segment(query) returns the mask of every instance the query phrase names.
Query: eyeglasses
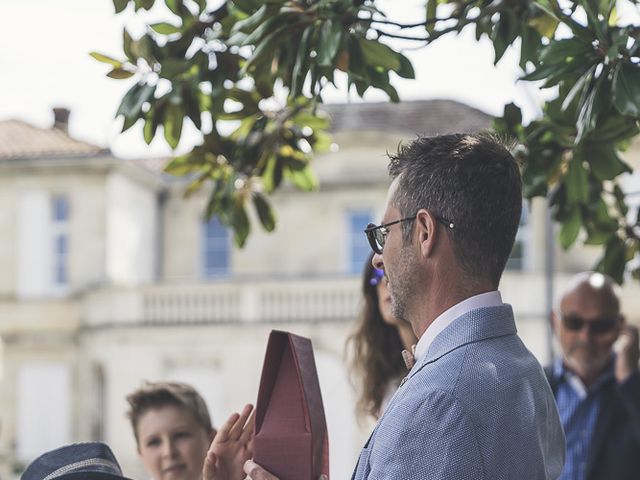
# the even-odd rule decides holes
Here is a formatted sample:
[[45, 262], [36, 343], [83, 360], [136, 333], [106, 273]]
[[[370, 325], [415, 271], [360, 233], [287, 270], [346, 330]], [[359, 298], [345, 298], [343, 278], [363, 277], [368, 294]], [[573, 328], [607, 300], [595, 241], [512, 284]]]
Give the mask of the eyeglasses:
[[603, 318], [592, 321], [587, 321], [576, 315], [562, 315], [561, 317], [563, 326], [568, 330], [576, 332], [582, 330], [586, 325], [591, 334], [599, 335], [611, 332], [618, 324], [619, 318]]
[[[416, 215], [404, 218], [384, 224], [376, 225], [370, 222], [364, 232], [373, 251], [378, 254], [382, 254], [388, 232], [390, 226], [406, 221], [415, 220]], [[441, 217], [435, 216], [436, 220], [450, 229], [453, 230], [455, 226], [454, 223]]]

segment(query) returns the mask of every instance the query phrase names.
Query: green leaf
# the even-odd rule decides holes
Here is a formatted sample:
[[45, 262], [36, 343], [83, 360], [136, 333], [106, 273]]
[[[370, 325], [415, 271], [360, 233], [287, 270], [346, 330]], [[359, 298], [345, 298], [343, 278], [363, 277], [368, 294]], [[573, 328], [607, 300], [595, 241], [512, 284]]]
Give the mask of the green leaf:
[[115, 11], [116, 14], [122, 12], [127, 6], [129, 2], [129, 0], [113, 0]]
[[598, 230], [594, 230], [588, 234], [587, 238], [584, 242], [584, 244], [589, 245], [602, 245], [608, 242], [612, 238], [612, 233]]
[[565, 181], [567, 188], [567, 199], [569, 204], [587, 203], [588, 197], [588, 173], [583, 166], [580, 157], [576, 156], [568, 163], [568, 169], [565, 175]]
[[540, 35], [549, 39], [552, 39], [557, 28], [560, 22], [556, 16], [544, 11], [541, 14], [529, 20], [528, 24], [536, 30]]
[[145, 123], [143, 129], [143, 137], [146, 143], [149, 145], [155, 136], [158, 127], [161, 121], [162, 117], [164, 113], [164, 107], [165, 103], [161, 101], [152, 106], [149, 110], [145, 115]]
[[548, 46], [541, 51], [540, 58], [540, 62], [544, 64], [552, 64], [565, 63], [575, 57], [582, 57], [593, 50], [592, 45], [574, 37], [572, 38], [557, 40], [551, 40]]
[[392, 70], [397, 71], [400, 67], [400, 61], [396, 52], [389, 47], [377, 41], [361, 38], [358, 39], [358, 40], [366, 63], [372, 66], [381, 66], [388, 70]]
[[317, 62], [320, 66], [332, 66], [342, 39], [342, 25], [338, 20], [330, 19], [324, 22], [320, 30], [318, 53]]
[[582, 92], [586, 85], [588, 85], [592, 78], [596, 70], [596, 66], [594, 65], [587, 70], [574, 84], [569, 91], [565, 97], [562, 103], [561, 110], [566, 111], [577, 96], [578, 94]]
[[622, 62], [616, 68], [614, 72], [612, 86], [613, 103], [616, 109], [624, 115], [628, 115], [636, 118], [640, 118], [640, 67], [626, 62]]
[[165, 0], [165, 2], [167, 6], [174, 14], [179, 15], [180, 15], [182, 4], [182, 0]]
[[619, 158], [612, 144], [594, 143], [585, 147], [589, 153], [588, 158], [592, 174], [600, 181], [611, 180], [623, 173], [631, 173], [632, 169]]
[[426, 5], [426, 19], [425, 17], [426, 30], [429, 35], [432, 35], [435, 31], [436, 24], [435, 20], [437, 19], [437, 12], [438, 0], [427, 0]]
[[151, 143], [155, 135], [157, 127], [157, 124], [155, 125], [152, 117], [150, 117], [145, 120], [145, 123], [143, 129], [143, 137], [148, 146]]
[[297, 188], [304, 191], [312, 191], [318, 189], [319, 183], [313, 171], [309, 166], [305, 168], [300, 170], [294, 170], [289, 168], [285, 169], [285, 175], [292, 184]]
[[614, 191], [615, 203], [618, 210], [622, 216], [626, 216], [628, 212], [629, 208], [626, 202], [626, 195], [617, 183], [614, 187]]
[[199, 164], [190, 153], [185, 155], [179, 156], [172, 158], [170, 162], [164, 167], [164, 172], [176, 176], [182, 176], [193, 172], [194, 168]]
[[250, 223], [243, 203], [240, 196], [233, 201], [233, 208], [231, 214], [231, 224], [234, 230], [234, 239], [237, 246], [241, 248], [245, 243], [250, 231]]
[[181, 32], [181, 27], [173, 25], [169, 23], [165, 22], [157, 23], [149, 25], [157, 33], [165, 35], [169, 35]]
[[133, 57], [137, 59], [140, 58], [144, 59], [149, 65], [153, 65], [155, 60], [153, 53], [155, 44], [149, 35], [145, 34], [136, 41], [133, 41], [131, 45], [131, 53]]
[[276, 225], [276, 219], [275, 214], [266, 197], [266, 196], [258, 192], [254, 192], [253, 196], [254, 204], [257, 213], [261, 223], [266, 231], [270, 232], [274, 230]]
[[154, 86], [136, 83], [131, 88], [125, 95], [115, 116], [122, 115], [126, 117], [133, 117], [139, 114], [145, 102], [149, 101], [154, 95], [156, 87]]
[[180, 106], [171, 102], [167, 108], [163, 121], [164, 131], [164, 137], [173, 150], [178, 146], [183, 126], [184, 114]]
[[412, 65], [410, 60], [407, 57], [400, 53], [396, 53], [397, 57], [400, 63], [400, 67], [396, 72], [397, 75], [403, 78], [411, 79], [415, 79], [415, 72]]
[[564, 249], [568, 249], [573, 244], [577, 238], [582, 224], [582, 218], [580, 208], [576, 206], [573, 210], [570, 216], [562, 225], [559, 235], [560, 244]]
[[131, 77], [135, 75], [135, 73], [128, 70], [126, 70], [122, 68], [114, 68], [114, 69], [110, 71], [107, 75], [109, 77], [115, 79], [126, 79]]
[[130, 61], [135, 64], [137, 57], [132, 53], [131, 46], [133, 42], [132, 38], [125, 28], [123, 30], [123, 49], [125, 54]]
[[272, 58], [274, 53], [275, 47], [287, 39], [288, 25], [282, 25], [274, 31], [270, 33], [260, 41], [247, 61], [241, 70], [241, 75], [246, 74], [253, 65], [258, 63], [265, 58]]
[[304, 81], [307, 75], [308, 65], [308, 58], [309, 42], [314, 30], [314, 26], [310, 25], [302, 33], [300, 44], [299, 43], [295, 63], [292, 72], [290, 95], [290, 97], [296, 97], [302, 93]]
[[606, 74], [604, 71], [592, 85], [591, 90], [584, 91], [589, 93], [584, 97], [585, 99], [580, 108], [577, 121], [577, 135], [575, 141], [576, 144], [580, 143], [596, 126], [599, 115], [607, 105], [608, 101], [608, 84], [606, 81]]
[[329, 118], [318, 112], [316, 115], [306, 111], [302, 111], [296, 115], [291, 119], [293, 123], [299, 126], [308, 126], [314, 130], [320, 129], [323, 130], [328, 128], [330, 123]]
[[269, 194], [279, 187], [283, 177], [283, 163], [277, 156], [272, 156], [268, 159], [262, 178], [262, 182], [265, 192]]
[[123, 62], [115, 59], [111, 57], [105, 55], [94, 51], [90, 53], [90, 57], [91, 56], [95, 59], [100, 62], [109, 64], [116, 68], [121, 68], [123, 64]]
[[271, 34], [276, 28], [280, 28], [282, 26], [283, 20], [282, 16], [276, 16], [270, 18], [263, 23], [258, 26], [255, 30], [245, 37], [243, 43], [242, 41], [242, 46], [253, 45], [257, 45], [260, 39]]
[[230, 33], [232, 35], [238, 32], [243, 32], [247, 33], [252, 31], [268, 16], [267, 4], [265, 3], [257, 10], [253, 14], [246, 18], [242, 20], [236, 22], [233, 26]]
[[602, 264], [602, 267], [605, 273], [609, 275], [618, 283], [622, 283], [626, 264], [626, 247], [624, 241], [615, 235], [607, 244], [605, 248], [605, 252]]
[[164, 78], [173, 78], [186, 72], [192, 65], [190, 61], [188, 60], [177, 58], [168, 58], [161, 63], [161, 76]]

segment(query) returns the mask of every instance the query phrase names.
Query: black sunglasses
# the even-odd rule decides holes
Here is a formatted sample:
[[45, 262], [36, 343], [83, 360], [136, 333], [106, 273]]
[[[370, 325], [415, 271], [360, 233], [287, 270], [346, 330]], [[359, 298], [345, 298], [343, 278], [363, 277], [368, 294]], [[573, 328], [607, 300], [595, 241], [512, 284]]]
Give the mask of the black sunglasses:
[[586, 325], [590, 332], [590, 333], [598, 335], [608, 333], [615, 329], [619, 322], [619, 318], [604, 318], [593, 321], [587, 321], [576, 315], [562, 315], [561, 317], [563, 326], [567, 329], [573, 331], [581, 331]]
[[[406, 221], [415, 220], [417, 213], [415, 215], [384, 224], [377, 225], [370, 222], [364, 232], [373, 251], [378, 254], [382, 254], [387, 235], [389, 231], [388, 227]], [[450, 229], [453, 230], [455, 226], [454, 223], [441, 217], [435, 216], [436, 220]]]

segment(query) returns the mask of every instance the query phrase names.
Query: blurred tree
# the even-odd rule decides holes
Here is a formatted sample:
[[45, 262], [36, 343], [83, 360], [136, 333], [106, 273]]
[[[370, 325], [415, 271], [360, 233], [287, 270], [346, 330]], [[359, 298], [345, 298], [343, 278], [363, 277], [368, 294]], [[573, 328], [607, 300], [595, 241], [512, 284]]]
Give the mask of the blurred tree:
[[[177, 147], [185, 118], [203, 133], [203, 142], [188, 153], [173, 159], [166, 171], [193, 178], [188, 193], [211, 181], [212, 187], [206, 215], [217, 215], [234, 229], [237, 244], [243, 246], [251, 228], [246, 208], [252, 203], [265, 230], [274, 230], [277, 220], [267, 198], [285, 180], [302, 190], [316, 189], [318, 183], [309, 165], [312, 153], [329, 147], [328, 120], [317, 110], [325, 85], [333, 83], [336, 70], [346, 73], [349, 85], [360, 97], [370, 88], [382, 89], [394, 103], [400, 100], [389, 75], [415, 78], [410, 60], [384, 43], [386, 39], [396, 38], [426, 46], [446, 34], [473, 27], [477, 40], [486, 35], [493, 43], [496, 64], [510, 45], [518, 44], [524, 81], [541, 81], [543, 88], [556, 87], [557, 97], [545, 104], [542, 117], [524, 126], [519, 107], [507, 104], [502, 117], [495, 120], [495, 128], [516, 138], [520, 144], [517, 153], [522, 158], [526, 197], [548, 196], [554, 219], [560, 223], [559, 240], [566, 249], [580, 237], [588, 244], [601, 245], [604, 253], [598, 267], [622, 282], [626, 264], [640, 252], [640, 230], [637, 211], [630, 213], [617, 178], [632, 169], [619, 158], [619, 153], [639, 131], [640, 107], [640, 26], [626, 23], [617, 15], [616, 0], [426, 0], [425, 16], [412, 25], [394, 21], [370, 0], [226, 0], [213, 3], [206, 0], [113, 0], [116, 11], [167, 8], [167, 22], [148, 24], [146, 33], [136, 40], [124, 29], [122, 61], [96, 52], [91, 55], [113, 67], [107, 76], [118, 79], [135, 77], [136, 82], [123, 98], [116, 116], [124, 117], [123, 132], [139, 121], [144, 122], [144, 139], [149, 144], [160, 129], [170, 147]], [[618, 0], [637, 8], [638, 0]], [[640, 277], [640, 267], [632, 272]]]

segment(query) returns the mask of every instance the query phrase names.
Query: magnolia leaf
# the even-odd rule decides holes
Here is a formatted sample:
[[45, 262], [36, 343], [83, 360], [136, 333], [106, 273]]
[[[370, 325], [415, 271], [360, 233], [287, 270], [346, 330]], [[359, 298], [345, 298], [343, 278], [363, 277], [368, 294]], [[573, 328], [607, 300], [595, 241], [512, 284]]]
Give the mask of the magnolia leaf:
[[305, 168], [300, 170], [288, 168], [284, 169], [285, 175], [292, 184], [297, 188], [304, 191], [312, 191], [318, 188], [319, 183], [312, 169], [308, 166]]
[[623, 173], [628, 173], [633, 172], [631, 168], [619, 158], [612, 144], [594, 143], [587, 147], [589, 152], [588, 159], [591, 171], [596, 178], [601, 181], [611, 180]]
[[588, 199], [588, 174], [582, 164], [580, 158], [575, 157], [569, 162], [567, 171], [565, 175], [565, 183], [567, 187], [567, 199], [570, 204], [586, 203]]
[[170, 103], [166, 110], [163, 122], [164, 130], [164, 136], [167, 142], [171, 147], [173, 149], [177, 148], [181, 135], [184, 117], [184, 114], [180, 106], [174, 103]]
[[131, 77], [135, 75], [135, 73], [128, 70], [126, 70], [122, 68], [115, 68], [108, 73], [107, 72], [107, 76], [114, 79], [126, 79]]
[[275, 214], [266, 197], [266, 196], [258, 192], [254, 192], [253, 196], [254, 204], [257, 213], [260, 221], [266, 231], [270, 232], [274, 230], [276, 225], [276, 219]]
[[91, 56], [95, 59], [103, 63], [106, 63], [111, 65], [116, 68], [121, 68], [123, 64], [123, 62], [115, 59], [106, 55], [96, 52], [91, 52], [90, 55]]
[[116, 14], [122, 12], [127, 6], [129, 2], [129, 0], [113, 0], [115, 11]]
[[342, 38], [342, 26], [339, 20], [330, 19], [324, 22], [320, 30], [319, 43], [317, 59], [317, 63], [321, 66], [331, 66], [339, 48]]
[[154, 86], [136, 83], [131, 88], [124, 97], [118, 110], [115, 116], [122, 115], [126, 117], [133, 117], [139, 115], [144, 104], [152, 99], [155, 92], [156, 87]]
[[623, 62], [616, 66], [613, 77], [612, 87], [613, 103], [615, 107], [620, 113], [634, 117], [640, 118], [640, 66], [629, 64], [631, 63]]
[[559, 235], [560, 244], [564, 249], [568, 249], [573, 244], [577, 238], [582, 224], [582, 218], [580, 208], [576, 206], [573, 210], [570, 216], [562, 225]]
[[541, 14], [529, 20], [528, 24], [536, 30], [540, 35], [549, 39], [552, 39], [557, 28], [560, 22], [558, 18], [554, 15], [552, 15], [545, 11], [544, 10]]
[[400, 63], [400, 67], [397, 69], [396, 74], [403, 78], [411, 79], [415, 79], [415, 72], [411, 62], [406, 56], [400, 53], [395, 53]]
[[234, 239], [237, 246], [241, 248], [243, 247], [250, 232], [250, 222], [242, 199], [239, 195], [234, 201], [231, 213], [231, 225], [234, 231]]
[[160, 34], [167, 35], [178, 33], [181, 31], [181, 27], [173, 25], [169, 23], [165, 22], [151, 24], [150, 27], [156, 32]]
[[400, 67], [400, 61], [396, 52], [389, 47], [377, 41], [359, 38], [359, 42], [365, 62], [372, 66], [381, 66], [388, 70], [398, 70]]

